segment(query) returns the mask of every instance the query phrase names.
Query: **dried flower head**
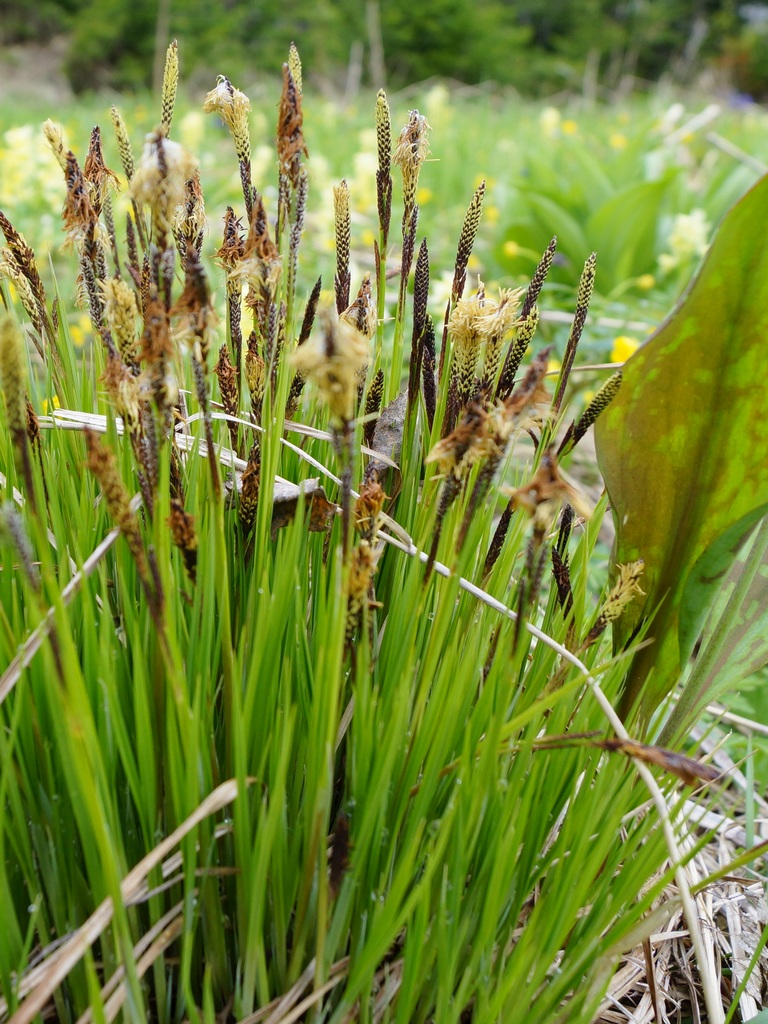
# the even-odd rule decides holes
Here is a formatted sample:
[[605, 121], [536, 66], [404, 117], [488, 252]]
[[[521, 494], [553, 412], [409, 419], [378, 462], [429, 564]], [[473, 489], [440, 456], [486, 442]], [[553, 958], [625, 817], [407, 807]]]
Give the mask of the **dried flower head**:
[[216, 113], [227, 126], [232, 136], [238, 160], [245, 161], [250, 160], [250, 140], [248, 116], [251, 110], [250, 100], [244, 93], [233, 87], [227, 76], [219, 75], [215, 88], [208, 93], [203, 104], [203, 112], [208, 113]]
[[186, 512], [178, 499], [172, 499], [171, 504], [171, 513], [168, 521], [170, 526], [174, 542], [181, 552], [186, 571], [190, 579], [194, 583], [196, 579], [196, 571], [198, 540], [194, 526], [194, 516]]
[[362, 536], [372, 543], [375, 538], [378, 518], [383, 506], [386, 496], [378, 480], [373, 479], [364, 481], [355, 505], [355, 524]]
[[185, 264], [185, 284], [183, 292], [171, 310], [171, 315], [178, 318], [174, 336], [177, 343], [186, 345], [191, 349], [195, 349], [195, 355], [198, 361], [206, 362], [218, 320], [211, 301], [207, 278], [203, 267], [191, 243], [188, 246]]
[[91, 202], [96, 212], [100, 213], [107, 197], [110, 186], [116, 186], [118, 182], [118, 176], [107, 167], [104, 161], [100, 128], [96, 125], [91, 132], [89, 148], [83, 169], [83, 175], [88, 185]]
[[488, 414], [479, 403], [471, 403], [467, 408], [462, 418], [452, 432], [437, 442], [425, 460], [428, 463], [437, 462], [441, 475], [448, 477], [452, 476], [457, 480], [462, 480], [475, 462], [491, 451], [491, 436], [488, 430]]
[[350, 324], [334, 318], [329, 311], [323, 311], [313, 337], [294, 352], [291, 358], [294, 367], [306, 377], [314, 381], [322, 398], [329, 406], [332, 422], [338, 424], [352, 420], [357, 395], [358, 371], [367, 364], [369, 356], [368, 339]]
[[203, 237], [207, 226], [204, 198], [200, 181], [199, 172], [196, 170], [192, 177], [185, 182], [184, 201], [182, 205], [177, 207], [173, 225], [173, 229], [183, 261], [186, 257], [186, 250], [189, 243], [193, 244], [195, 249], [199, 252], [202, 246]]
[[519, 488], [514, 489], [506, 488], [501, 491], [508, 495], [514, 508], [523, 510], [533, 517], [537, 528], [553, 520], [560, 506], [565, 502], [571, 505], [577, 514], [586, 518], [591, 517], [591, 509], [580, 493], [561, 476], [556, 456], [551, 450], [544, 453], [538, 470], [528, 483]]
[[227, 207], [224, 219], [224, 230], [222, 244], [216, 253], [216, 257], [222, 267], [228, 271], [232, 271], [244, 256], [245, 250], [245, 243], [242, 231], [242, 221], [236, 217], [233, 207]]
[[235, 265], [230, 273], [232, 283], [247, 283], [254, 294], [249, 304], [265, 299], [269, 301], [274, 297], [282, 270], [282, 262], [278, 247], [272, 239], [269, 229], [268, 219], [261, 195], [257, 194], [254, 198], [251, 220], [247, 237], [245, 241], [242, 259]]
[[365, 272], [356, 300], [344, 311], [340, 314], [339, 319], [353, 326], [363, 335], [370, 340], [375, 335], [377, 326], [377, 311], [372, 291], [370, 272]]
[[79, 244], [85, 237], [92, 236], [97, 226], [98, 218], [90, 197], [90, 189], [76, 158], [69, 150], [66, 155], [66, 168], [65, 172], [67, 192], [62, 217], [69, 243]]
[[415, 173], [427, 157], [429, 151], [428, 138], [428, 131], [432, 129], [426, 118], [415, 109], [410, 112], [408, 122], [400, 133], [392, 158], [392, 163], [402, 168], [403, 175]]
[[347, 645], [351, 644], [359, 626], [362, 614], [367, 602], [372, 580], [376, 566], [376, 555], [367, 539], [363, 538], [355, 547], [352, 553], [348, 583], [348, 604], [345, 637]]
[[156, 131], [147, 136], [142, 156], [136, 169], [131, 184], [131, 197], [138, 205], [147, 204], [152, 212], [154, 236], [160, 248], [166, 248], [166, 238], [176, 217], [177, 208], [184, 204], [186, 182], [194, 177], [197, 168], [196, 161], [181, 145], [164, 137], [161, 131]]
[[299, 183], [302, 154], [307, 157], [308, 153], [302, 132], [303, 119], [301, 99], [301, 91], [294, 78], [289, 63], [284, 63], [283, 68], [283, 85], [278, 118], [277, 141], [278, 163], [280, 173], [288, 178], [295, 189]]

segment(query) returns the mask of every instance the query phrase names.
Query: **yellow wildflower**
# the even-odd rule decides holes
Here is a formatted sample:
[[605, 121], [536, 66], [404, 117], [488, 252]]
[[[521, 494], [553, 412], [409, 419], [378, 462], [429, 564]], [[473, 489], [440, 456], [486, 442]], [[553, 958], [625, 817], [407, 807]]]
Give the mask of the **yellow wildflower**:
[[621, 335], [615, 338], [610, 358], [612, 362], [625, 362], [639, 348], [640, 342], [635, 338]]

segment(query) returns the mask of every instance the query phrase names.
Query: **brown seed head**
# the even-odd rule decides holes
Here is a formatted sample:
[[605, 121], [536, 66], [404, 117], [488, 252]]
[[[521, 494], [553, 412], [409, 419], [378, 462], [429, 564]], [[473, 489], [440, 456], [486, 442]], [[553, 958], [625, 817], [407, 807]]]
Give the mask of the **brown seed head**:
[[100, 213], [108, 194], [109, 188], [118, 184], [118, 176], [107, 167], [104, 161], [100, 128], [96, 126], [92, 129], [89, 148], [83, 169], [83, 175], [88, 185], [90, 199], [96, 213]]
[[185, 511], [179, 500], [173, 499], [171, 503], [171, 513], [168, 521], [170, 526], [174, 542], [181, 551], [187, 573], [193, 583], [196, 578], [196, 568], [198, 540], [194, 526], [194, 517]]
[[225, 270], [232, 271], [244, 256], [245, 250], [245, 244], [242, 232], [242, 222], [236, 216], [232, 207], [227, 207], [224, 219], [224, 225], [223, 242], [216, 254], [216, 258]]
[[260, 470], [261, 462], [260, 443], [257, 437], [250, 450], [246, 468], [242, 476], [239, 506], [239, 516], [245, 530], [249, 531], [255, 521], [258, 505], [260, 486]]
[[191, 242], [189, 241], [185, 261], [185, 284], [183, 292], [170, 311], [172, 316], [178, 318], [174, 337], [177, 343], [186, 345], [190, 348], [200, 347], [200, 356], [205, 363], [213, 338], [218, 319], [211, 302], [207, 278], [202, 264]]
[[557, 459], [553, 451], [548, 451], [543, 456], [538, 470], [528, 483], [519, 488], [514, 489], [506, 488], [501, 491], [508, 495], [514, 508], [524, 510], [539, 523], [553, 520], [561, 504], [567, 502], [580, 515], [588, 519], [591, 515], [591, 509], [578, 491], [564, 480], [559, 471]]
[[386, 496], [378, 480], [370, 480], [363, 483], [355, 505], [355, 524], [362, 536], [372, 542], [375, 538], [378, 518], [383, 506]]
[[97, 227], [98, 217], [90, 198], [90, 191], [85, 178], [73, 153], [69, 151], [66, 155], [66, 180], [67, 192], [62, 216], [69, 243], [76, 244], [86, 237], [92, 236]]
[[214, 368], [219, 384], [222, 401], [225, 411], [228, 415], [237, 416], [238, 412], [238, 391], [237, 374], [231, 362], [227, 345], [221, 345], [219, 352], [219, 356]]
[[298, 186], [302, 155], [307, 157], [308, 153], [304, 140], [302, 128], [303, 120], [301, 101], [301, 91], [297, 86], [288, 63], [283, 65], [283, 88], [280, 103], [278, 119], [277, 140], [278, 164], [280, 173], [287, 176], [294, 188]]
[[377, 311], [372, 291], [370, 272], [365, 272], [357, 297], [353, 302], [339, 317], [340, 321], [344, 321], [354, 327], [363, 335], [370, 340], [375, 335], [377, 326]]
[[471, 403], [454, 430], [435, 445], [425, 460], [428, 464], [437, 461], [441, 475], [461, 481], [474, 463], [492, 451], [492, 440], [488, 430], [488, 413], [477, 403]]

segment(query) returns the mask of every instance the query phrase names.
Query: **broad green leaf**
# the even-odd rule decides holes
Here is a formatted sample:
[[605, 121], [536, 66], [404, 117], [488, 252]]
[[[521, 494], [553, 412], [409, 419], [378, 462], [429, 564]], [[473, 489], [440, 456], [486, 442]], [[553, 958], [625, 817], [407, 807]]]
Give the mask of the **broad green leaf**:
[[[698, 562], [689, 576], [681, 607], [680, 638], [681, 659], [683, 663], [699, 637], [700, 645], [692, 670], [686, 679], [683, 692], [666, 725], [662, 742], [670, 742], [693, 720], [697, 718], [707, 703], [768, 663], [768, 519], [764, 518], [746, 544], [740, 545], [746, 523], [742, 521], [726, 532]], [[702, 590], [715, 578], [721, 578], [721, 586], [703, 629], [701, 625]], [[730, 559], [730, 568], [722, 575], [726, 560]], [[754, 514], [745, 521], [752, 525]], [[739, 551], [734, 561], [733, 550]]]
[[588, 223], [586, 231], [591, 246], [598, 252], [601, 277], [608, 276], [602, 288], [610, 288], [631, 277], [653, 269], [655, 253], [656, 229], [661, 205], [668, 189], [669, 177], [658, 181], [633, 184], [607, 199], [595, 212]]
[[[768, 248], [764, 242], [768, 219], [768, 178], [762, 180], [728, 213], [692, 286], [664, 325], [626, 364], [622, 390], [597, 424], [597, 450], [617, 529], [614, 559], [618, 564], [642, 557], [646, 565], [645, 603], [629, 609], [614, 631], [616, 647], [623, 647], [653, 608], [659, 609], [648, 633], [656, 641], [636, 654], [632, 662], [624, 698], [625, 714], [639, 697], [642, 716], [647, 717], [677, 682], [683, 667], [678, 634], [684, 596], [694, 566], [738, 521], [755, 521], [768, 501], [768, 423], [764, 393], [766, 339], [768, 335]], [[710, 607], [739, 545], [735, 544], [730, 561], [725, 548], [716, 552], [722, 564], [714, 579], [702, 574], [692, 585], [689, 600]]]
[[573, 215], [561, 205], [549, 197], [531, 189], [521, 189], [521, 196], [530, 217], [540, 229], [543, 236], [550, 237], [556, 235], [558, 239], [558, 251], [568, 256], [580, 269], [586, 254], [590, 251], [583, 229]]
[[[690, 657], [699, 638], [707, 615], [707, 588], [716, 581], [720, 581], [720, 590], [712, 612], [721, 604], [723, 612], [727, 610], [728, 602], [732, 600], [735, 584], [752, 566], [747, 564], [753, 555], [755, 546], [752, 540], [745, 545], [744, 540], [768, 510], [765, 506], [760, 506], [725, 531], [701, 557], [693, 568], [686, 582], [681, 604], [679, 635], [681, 658], [683, 663]], [[744, 675], [755, 670], [750, 667]], [[768, 648], [768, 635], [764, 641]]]

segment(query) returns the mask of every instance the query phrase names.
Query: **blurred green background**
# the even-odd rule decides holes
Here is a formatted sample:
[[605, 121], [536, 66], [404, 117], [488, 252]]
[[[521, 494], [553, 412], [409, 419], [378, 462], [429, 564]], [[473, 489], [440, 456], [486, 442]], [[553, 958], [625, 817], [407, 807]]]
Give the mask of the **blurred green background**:
[[725, 77], [735, 90], [760, 98], [768, 94], [768, 5], [727, 0], [623, 0], [479, 0], [246, 0], [37, 0], [1, 0], [0, 5], [0, 47], [60, 40], [65, 73], [73, 90], [145, 88], [160, 74], [167, 38], [178, 37], [185, 55], [185, 75], [205, 81], [222, 67], [247, 81], [283, 60], [290, 40], [296, 39], [315, 83], [338, 89], [359, 85], [398, 87], [437, 76], [471, 84], [491, 80], [516, 88], [525, 96], [544, 96], [587, 80], [609, 89], [656, 80], [668, 74], [684, 84], [705, 71]]

